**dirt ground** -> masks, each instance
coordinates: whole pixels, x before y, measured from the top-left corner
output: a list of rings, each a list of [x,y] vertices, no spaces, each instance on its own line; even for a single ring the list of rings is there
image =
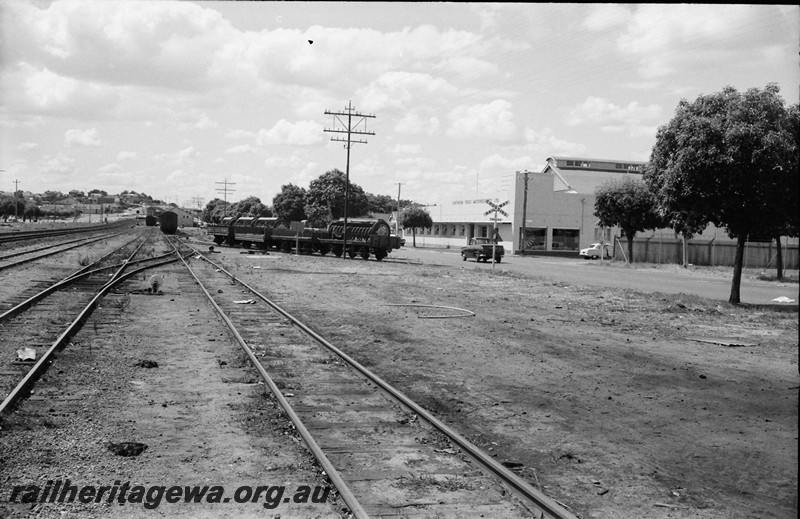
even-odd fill
[[[214,257],[334,343],[502,461],[520,464],[517,472],[581,518],[796,518],[798,507],[798,314],[739,308],[703,299],[576,286],[508,273],[500,266],[493,272],[427,265],[405,260],[400,250],[382,262],[282,254],[244,254],[222,246]],[[24,414],[0,432],[4,487],[16,480],[79,474],[93,482],[118,477],[153,482],[183,481],[197,475],[242,481],[262,477],[277,481],[322,483],[273,407],[213,322],[213,314],[195,299],[185,299],[190,288],[173,273],[165,276],[165,298],[133,297],[118,317],[102,319],[78,338],[71,363],[86,363],[86,390],[72,406],[103,409],[96,416],[82,417],[78,410],[53,413],[46,401],[32,400]],[[146,464],[143,458],[110,459],[104,444],[124,438],[149,443],[148,456],[163,456],[162,463]],[[283,517],[330,516],[331,508],[304,509],[274,510]],[[177,381],[172,366],[185,365],[195,373],[193,381]],[[140,359],[158,360],[158,370],[145,370],[134,365]],[[59,509],[35,508],[29,511],[42,516],[58,516]],[[64,366],[46,377],[52,384],[69,372]],[[155,514],[201,511],[185,507],[160,509]],[[209,243],[198,230],[191,240],[207,249]],[[164,342],[171,333],[186,339],[178,345]],[[257,450],[266,466],[246,458]],[[133,513],[133,508],[115,508],[117,516]],[[62,440],[38,435],[58,430]],[[94,508],[82,510],[95,515],[111,511]],[[123,307],[118,296],[107,304]],[[16,507],[4,511],[25,515]],[[215,398],[202,395],[209,387]]]
[[[238,249],[224,249],[222,256],[242,278],[252,280],[289,311],[301,316],[323,335],[502,460],[524,464],[519,473],[583,518],[704,517],[797,517],[798,404],[798,314],[740,308],[688,296],[646,295],[624,290],[600,290],[504,273],[406,263],[399,253],[382,262],[274,254],[241,255]]]

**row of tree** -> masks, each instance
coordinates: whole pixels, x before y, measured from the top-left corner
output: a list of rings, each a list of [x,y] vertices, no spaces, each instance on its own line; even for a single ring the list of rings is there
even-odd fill
[[[661,228],[672,228],[686,239],[700,233],[710,224],[725,229],[730,237],[738,240],[729,303],[740,303],[740,286],[745,244],[749,236],[768,236],[778,242],[778,278],[782,277],[781,236],[798,236],[799,195],[800,106],[796,104],[787,108],[776,84],[770,84],[764,89],[751,89],[742,93],[731,87],[715,94],[700,96],[693,102],[681,100],[670,123],[659,128],[654,146],[642,180],[628,177],[602,185],[596,192],[595,211],[602,226],[618,226],[628,241],[628,262],[633,259],[633,240],[637,232]]]
[[[332,221],[342,218],[345,212],[345,191],[347,187],[346,174],[337,169],[332,169],[311,182],[307,189],[291,184],[283,185],[280,192],[273,198],[271,207],[263,204],[259,198],[252,196],[234,203],[228,203],[217,198],[207,203],[202,213],[202,220],[211,223],[219,223],[224,216],[280,217],[292,221],[307,220],[310,227],[325,227]],[[396,210],[397,201],[386,195],[374,195],[366,192],[357,184],[350,182],[347,194],[347,218],[356,218],[378,213],[387,214]],[[412,202],[406,200],[400,202],[407,208]]]

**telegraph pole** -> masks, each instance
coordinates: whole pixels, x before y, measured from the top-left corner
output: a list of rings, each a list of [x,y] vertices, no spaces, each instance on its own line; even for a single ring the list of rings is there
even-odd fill
[[[18,220],[18,213],[17,200],[18,184],[21,182],[18,180],[14,180],[15,187],[13,195],[14,204],[15,212],[15,220]]]
[[[333,116],[333,127],[329,129],[324,129],[325,132],[346,134],[346,138],[333,136],[330,141],[345,142],[345,148],[347,152],[344,210],[343,241],[343,248],[342,259],[347,255],[347,230],[349,186],[350,149],[354,143],[362,143],[366,144],[367,140],[353,140],[351,135],[376,135],[366,130],[366,120],[369,118],[375,118],[375,115],[361,114],[355,111],[350,101],[344,112],[334,112],[327,110],[323,113]],[[342,128],[344,129],[337,129],[337,121]],[[355,126],[352,122],[355,117],[356,119]],[[363,122],[363,129],[358,128]],[[346,116],[346,124],[344,119]]]
[[[400,192],[402,184],[403,183],[397,183],[398,187],[397,206],[397,216],[395,220],[395,227],[396,225],[395,234],[399,236],[399,229],[400,207]]]
[[[221,182],[216,182],[216,184],[221,184],[224,186],[221,188],[217,188],[216,191],[220,193],[223,193],[225,205],[224,208],[224,216],[227,216],[227,206],[228,208],[227,200],[227,196],[228,192],[235,192],[235,190],[227,188],[230,185],[234,185],[236,183],[228,182],[226,178]]]
[[[192,203],[194,204],[197,209],[201,209],[201,205],[204,200],[203,198],[197,196],[192,198],[191,199]]]
[[[523,172],[524,176],[524,196],[523,201],[522,220],[522,224],[520,232],[519,248],[518,251],[521,255],[523,253],[524,249],[526,233],[527,200],[528,200],[528,179],[529,171],[526,170]]]

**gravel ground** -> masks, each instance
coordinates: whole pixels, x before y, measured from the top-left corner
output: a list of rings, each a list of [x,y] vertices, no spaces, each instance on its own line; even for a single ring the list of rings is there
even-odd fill
[[[519,473],[582,518],[702,517],[706,518],[797,517],[798,391],[798,315],[740,308],[687,296],[648,296],[625,290],[600,290],[513,274],[411,264],[396,253],[382,262],[281,254],[240,254],[241,250],[222,247],[215,257],[337,345],[501,460],[520,464]],[[12,486],[68,477],[83,484],[112,484],[116,480],[147,485],[221,484],[228,488],[248,484],[325,485],[281,416],[214,320],[209,307],[197,299],[176,269],[165,274],[164,296],[117,295],[63,354],[35,395],[0,430],[0,514],[52,516],[163,515],[254,515],[251,505],[163,504],[153,512],[135,505],[11,505],[7,503]],[[337,517],[336,501],[323,506],[291,504],[268,512],[283,517]],[[148,444],[142,455],[128,458],[111,454],[107,444],[124,441]],[[157,361],[158,369],[137,367],[140,360]]]

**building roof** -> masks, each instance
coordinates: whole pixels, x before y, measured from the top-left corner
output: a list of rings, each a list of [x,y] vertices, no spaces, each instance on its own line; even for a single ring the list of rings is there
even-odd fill
[[[620,175],[631,174],[639,175],[643,173],[646,163],[637,161],[627,161],[604,159],[594,159],[574,157],[549,157],[542,173],[550,171],[554,174],[554,191],[572,193],[593,194],[600,185],[609,180],[620,178]]]

